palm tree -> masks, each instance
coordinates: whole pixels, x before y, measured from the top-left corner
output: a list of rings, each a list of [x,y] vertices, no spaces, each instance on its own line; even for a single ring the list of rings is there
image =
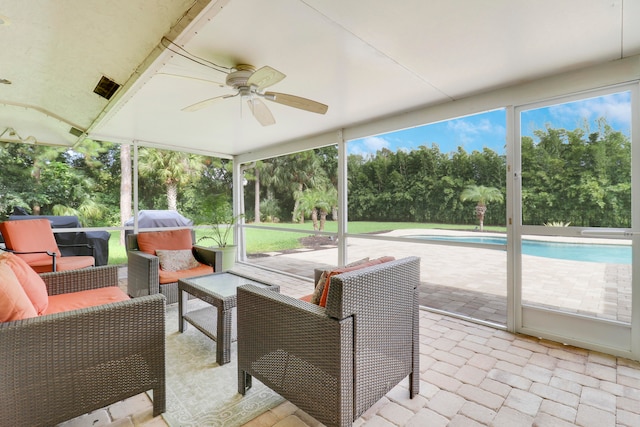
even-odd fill
[[[494,187],[489,187],[474,185],[468,185],[463,191],[460,197],[461,201],[471,200],[477,202],[475,209],[476,215],[480,223],[480,231],[483,231],[484,218],[487,210],[486,204],[492,202],[502,202],[504,197],[500,190]]]
[[[311,151],[296,153],[272,159],[273,174],[270,181],[290,188],[294,196],[294,207],[292,221],[297,222],[296,212],[298,212],[298,199],[296,194],[303,192],[306,188],[312,188],[326,180],[326,173],[322,168],[319,159],[315,153]]]
[[[261,223],[260,200],[260,175],[262,170],[264,170],[264,163],[261,161],[255,162],[253,178],[254,176],[254,223]]]
[[[303,191],[296,191],[294,194],[295,200],[294,217],[299,219],[300,224],[304,223],[304,219],[307,214],[310,214],[313,224],[314,230],[318,230],[318,220],[317,201],[315,192],[309,188]]]
[[[244,174],[244,179],[249,182],[254,181],[254,223],[261,223],[261,186],[265,180],[261,177],[269,174],[269,165],[262,161],[256,161],[251,164],[246,166],[241,169]],[[269,187],[267,184],[267,191],[269,191]],[[268,178],[266,180],[268,184]]]
[[[337,201],[338,197],[336,188],[332,186],[328,188],[322,187],[316,189],[317,207],[320,211],[320,221],[319,230],[324,231],[325,222],[329,211],[332,211],[333,220],[337,220]]]
[[[139,173],[144,176],[157,178],[164,185],[166,190],[167,204],[169,210],[177,210],[177,197],[179,187],[189,182],[192,176],[199,174],[203,167],[203,163],[199,157],[191,154],[174,151],[147,148],[140,151],[139,164]]]
[[[328,188],[322,186],[315,188],[308,188],[301,192],[296,192],[296,209],[295,213],[297,217],[301,218],[301,223],[306,214],[310,214],[313,222],[314,230],[324,231],[325,224],[328,213],[337,203],[337,190],[333,187]],[[318,217],[320,221],[318,222]]]

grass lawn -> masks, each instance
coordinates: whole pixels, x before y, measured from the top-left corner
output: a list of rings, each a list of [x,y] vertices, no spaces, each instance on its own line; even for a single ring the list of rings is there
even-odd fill
[[[261,253],[303,247],[299,240],[303,237],[307,237],[313,234],[313,224],[309,221],[303,224],[283,223],[274,224],[270,223],[262,224],[269,227],[274,227],[292,230],[300,230],[300,232],[279,232],[265,229],[249,228],[245,230],[248,254]],[[349,234],[358,234],[373,233],[403,229],[428,229],[471,230],[475,229],[475,225],[434,224],[399,222],[373,222],[363,221],[361,222],[349,222]],[[109,264],[127,264],[127,258],[125,248],[119,244],[120,231],[112,231],[109,243]],[[337,233],[337,221],[326,221],[325,231]],[[507,228],[496,226],[485,226],[485,231],[505,232]],[[208,234],[206,230],[196,230],[196,238],[198,239]],[[200,243],[207,246],[213,242],[205,240]]]

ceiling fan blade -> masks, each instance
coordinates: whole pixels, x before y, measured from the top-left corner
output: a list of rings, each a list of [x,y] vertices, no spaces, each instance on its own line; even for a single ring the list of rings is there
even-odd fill
[[[275,84],[277,83],[286,77],[286,75],[278,71],[273,68],[268,66],[265,66],[255,71],[247,81],[247,86],[256,86],[260,90]]]
[[[277,103],[319,114],[324,114],[328,111],[328,106],[324,104],[308,99],[288,94],[272,92],[267,92],[263,94],[265,98]]]
[[[181,111],[190,112],[194,112],[203,109],[224,99],[233,97],[238,95],[236,94],[217,96],[219,97],[210,98],[196,103],[183,108]]]
[[[248,105],[254,116],[262,126],[267,126],[275,124],[275,120],[271,112],[264,102],[263,102],[258,98],[253,98],[247,100]]]

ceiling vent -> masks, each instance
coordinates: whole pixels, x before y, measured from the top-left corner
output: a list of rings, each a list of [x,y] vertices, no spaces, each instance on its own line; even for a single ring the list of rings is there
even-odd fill
[[[121,86],[109,78],[102,76],[100,80],[94,89],[94,93],[95,93],[109,100],[114,94],[118,89]]]
[[[73,127],[71,127],[69,131],[69,133],[76,137],[80,137],[84,132],[77,128]]]

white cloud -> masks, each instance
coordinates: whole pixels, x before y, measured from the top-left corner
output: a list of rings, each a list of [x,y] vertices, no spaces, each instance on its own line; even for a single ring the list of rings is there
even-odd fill
[[[504,152],[506,130],[504,114],[497,113],[479,114],[407,129],[352,141],[348,145],[348,153],[366,157],[374,154],[378,151],[385,148],[395,152],[409,152],[420,146],[430,147],[435,143],[442,153],[455,152],[460,146],[469,152],[477,150],[481,151],[485,146],[498,152]]]
[[[375,154],[378,150],[385,148],[389,149],[391,145],[389,141],[384,138],[377,136],[368,137],[361,140],[353,141],[348,144],[349,154],[361,155],[364,156],[371,155]]]
[[[602,117],[606,118],[608,123],[616,128],[623,127],[622,131],[627,131],[630,126],[631,115],[630,98],[628,93],[621,93],[604,96],[571,103],[561,104],[549,107],[549,111],[554,120],[558,120],[566,127],[582,127],[585,118],[590,122],[590,126],[594,126],[593,121]]]
[[[377,151],[383,148],[389,148],[390,144],[385,138],[375,136],[373,137],[364,138],[363,142],[369,151]]]
[[[486,140],[488,136],[499,136],[503,138],[506,132],[505,128],[500,124],[494,123],[487,119],[482,119],[474,121],[465,118],[461,119],[453,120],[447,122],[447,129],[453,132],[460,144],[465,145],[474,142],[479,139]]]

